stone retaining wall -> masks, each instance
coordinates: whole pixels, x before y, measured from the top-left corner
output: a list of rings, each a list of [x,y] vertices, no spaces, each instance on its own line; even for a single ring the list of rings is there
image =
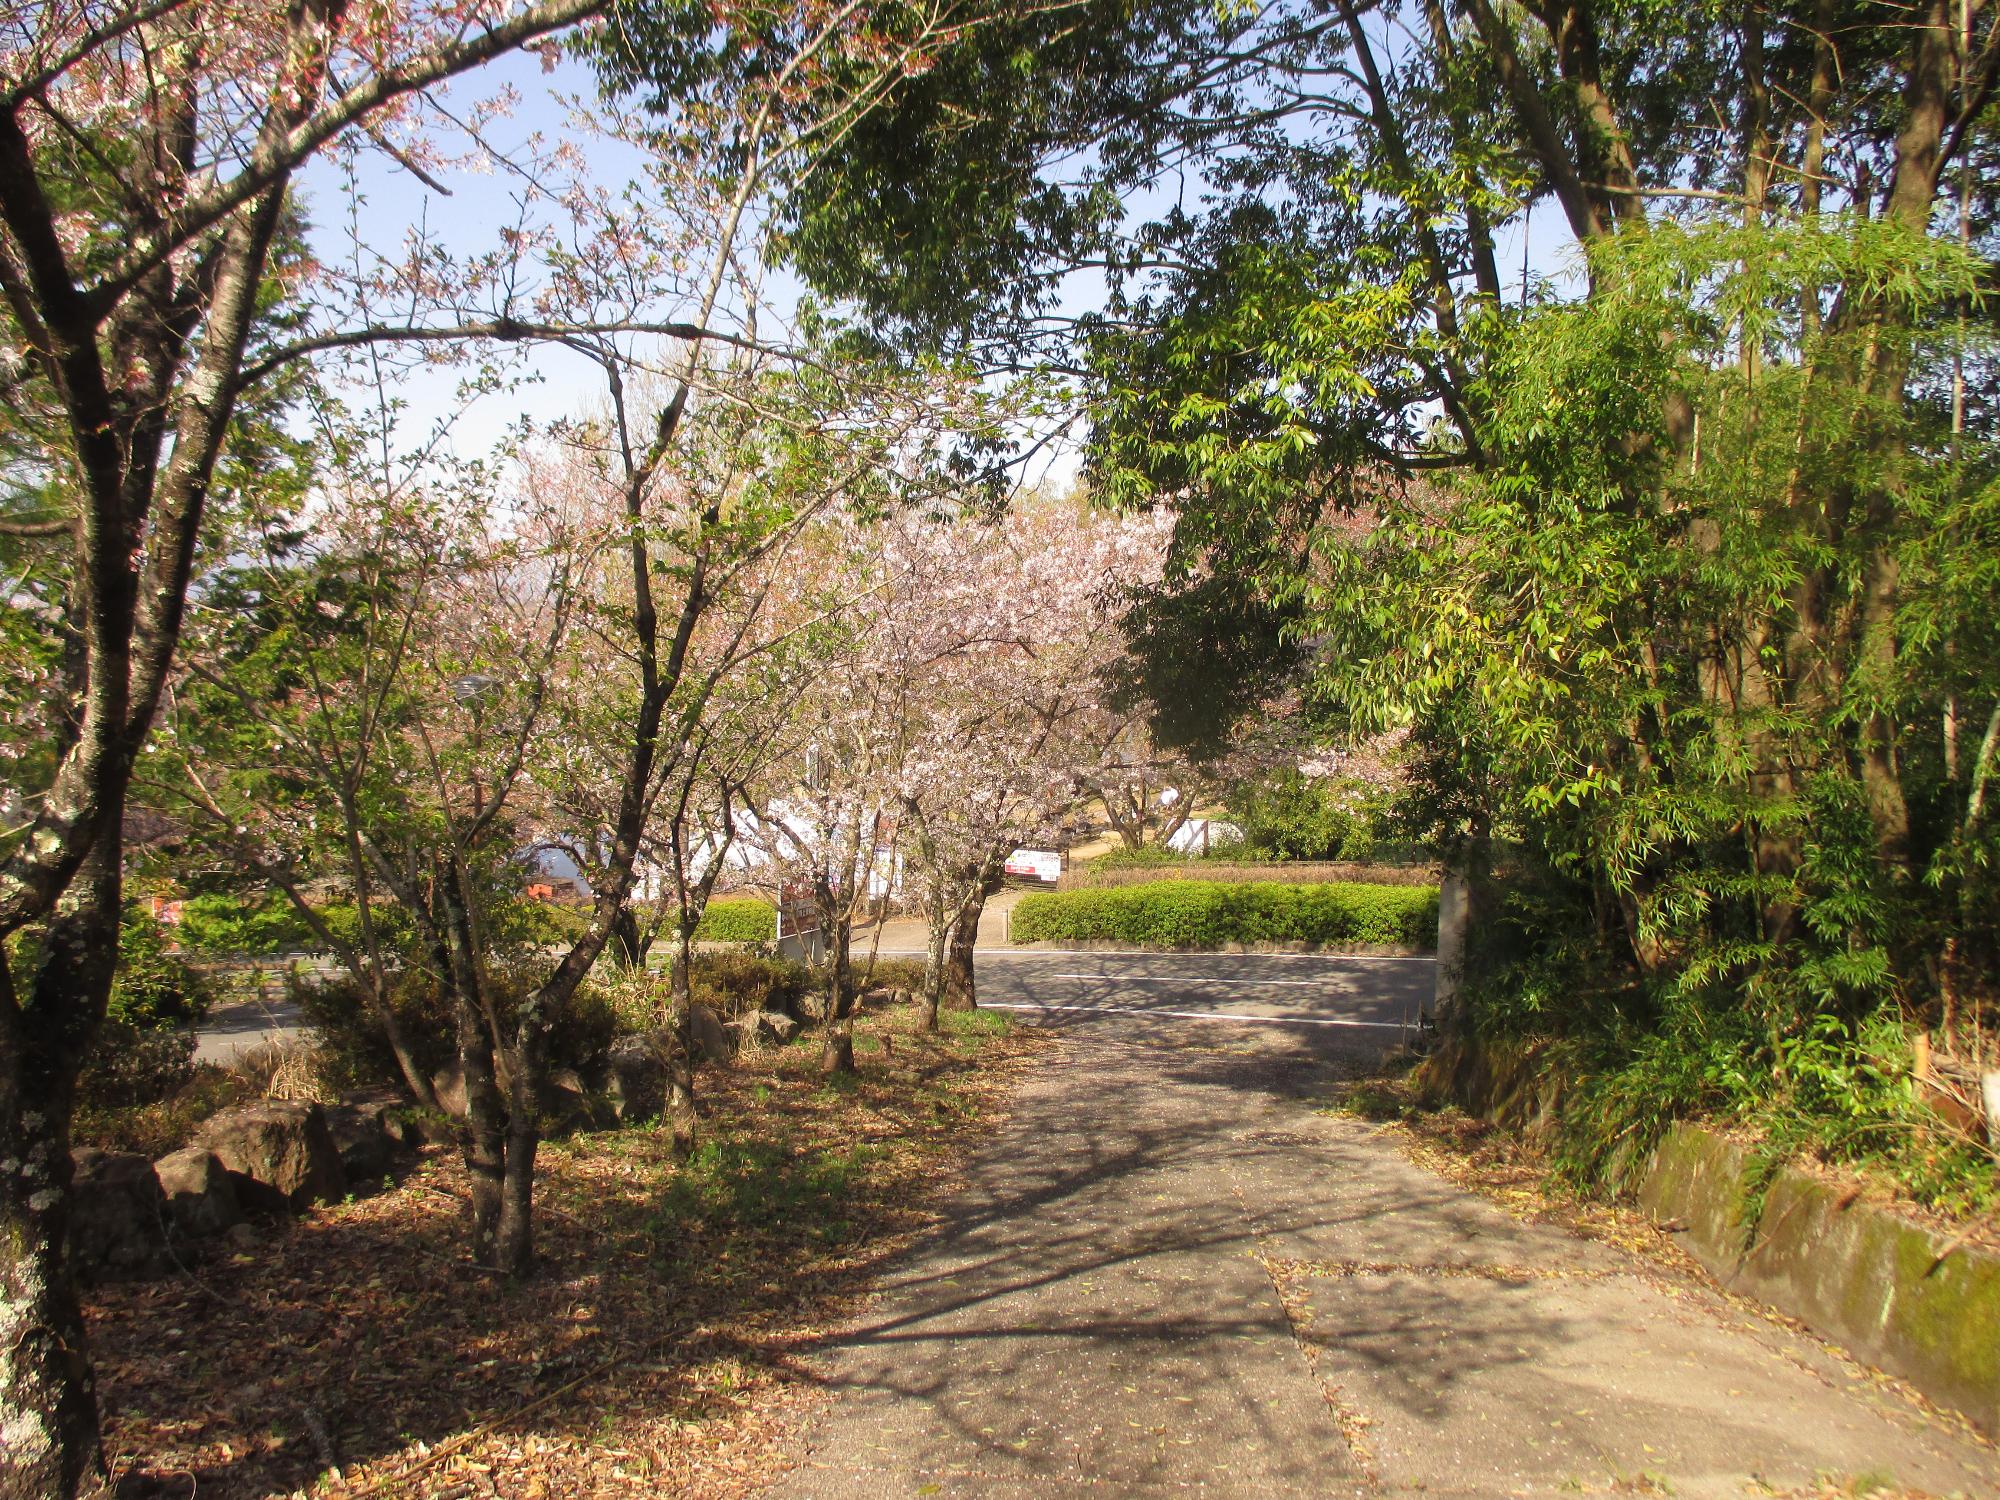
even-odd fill
[[[1685,1124],[1673,1127],[1651,1156],[1624,1176],[1622,1186],[1648,1215],[1670,1231],[1729,1289],[1759,1298],[1965,1415],[1989,1434],[2000,1435],[2000,1255],[1967,1246],[1883,1207],[1790,1167],[1761,1175],[1747,1147],[1712,1130]],[[1563,1082],[1533,1047],[1483,1045],[1453,1038],[1427,1060],[1419,1076],[1426,1088],[1510,1129],[1533,1133],[1552,1124]]]
[[[1758,1205],[1755,1167],[1744,1145],[1701,1127],[1682,1125],[1672,1128],[1636,1179],[1636,1201],[1654,1220],[1683,1233],[1688,1249],[1729,1289],[1752,1295],[1794,1316],[1938,1401],[1958,1409],[1989,1434],[2000,1434],[2000,1255],[1968,1246],[1798,1170],[1781,1167],[1768,1179]]]

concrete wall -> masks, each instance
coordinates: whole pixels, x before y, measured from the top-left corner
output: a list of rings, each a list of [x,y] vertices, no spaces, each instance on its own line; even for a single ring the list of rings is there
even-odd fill
[[[1706,1129],[1684,1125],[1673,1128],[1636,1178],[1636,1200],[1653,1219],[1683,1232],[1687,1246],[1723,1284],[1787,1312],[1938,1401],[1961,1411],[1989,1434],[2000,1434],[2000,1255],[1972,1248],[1793,1168],[1780,1168],[1769,1177],[1758,1205],[1755,1171],[1744,1146]]]
[[[1965,1415],[1989,1434],[2000,1435],[2000,1255],[1963,1245],[1899,1214],[1790,1167],[1761,1175],[1745,1146],[1706,1128],[1679,1124],[1646,1160],[1624,1173],[1622,1185],[1652,1219],[1683,1237],[1683,1243],[1725,1286],[1768,1303]],[[1562,1079],[1534,1046],[1476,1044],[1454,1037],[1427,1060],[1418,1077],[1427,1089],[1503,1126],[1532,1134],[1551,1126],[1560,1105]]]

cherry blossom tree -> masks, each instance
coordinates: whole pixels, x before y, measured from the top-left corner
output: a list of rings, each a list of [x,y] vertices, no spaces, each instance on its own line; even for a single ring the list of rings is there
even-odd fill
[[[932,569],[925,609],[900,616],[892,655],[917,673],[909,698],[914,710],[899,797],[911,830],[904,847],[928,934],[924,997],[933,1027],[940,1004],[975,1005],[973,950],[983,909],[1012,847],[1048,838],[1093,789],[1113,744],[1103,733],[1111,669],[1125,650],[1120,624],[1129,590],[1159,578],[1168,531],[1159,514],[1114,515],[1090,510],[1074,497],[1030,495],[1017,502],[999,523],[935,534],[932,545],[949,551],[949,564]]]
[[[598,0],[416,0],[350,7],[345,0],[304,0],[294,5],[69,0],[0,11],[0,363],[38,482],[42,506],[7,519],[12,535],[49,545],[61,646],[43,698],[54,747],[0,852],[0,937],[22,935],[0,978],[0,1390],[0,1492],[66,1496],[99,1463],[95,1406],[77,1303],[61,1256],[68,1216],[68,1131],[77,1069],[103,1010],[118,949],[122,821],[131,770],[170,674],[216,475],[241,432],[237,413],[286,368],[284,325],[267,314],[309,270],[290,193],[302,166],[337,143],[420,134],[427,93],[496,59],[551,40],[596,9]]]
[[[824,949],[820,1010],[824,1040],[823,1064],[828,1071],[852,1072],[852,1020],[856,996],[851,977],[851,939],[856,918],[871,894],[891,876],[896,811],[894,789],[906,743],[906,679],[882,668],[875,628],[909,602],[910,563],[887,541],[907,524],[907,513],[876,518],[844,518],[817,531],[810,554],[841,607],[825,658],[794,704],[787,752],[775,759],[745,792],[747,844],[760,856],[784,906],[809,902]]]
[[[1157,517],[1093,513],[1075,499],[1029,494],[995,514],[968,502],[945,511],[907,511],[826,536],[821,561],[829,576],[851,577],[845,644],[799,710],[800,750],[761,781],[751,841],[768,856],[780,884],[810,894],[826,949],[823,1009],[828,1070],[850,1069],[854,995],[849,956],[854,921],[870,894],[895,880],[926,917],[929,934],[925,994],[933,1025],[941,1002],[974,1003],[971,950],[981,914],[1009,849],[1049,828],[1077,804],[1105,751],[1099,730],[1109,666],[1124,649],[1118,625],[1127,588],[1158,576],[1167,531]]]
[[[505,900],[519,843],[517,786],[551,716],[551,666],[569,644],[580,588],[602,546],[559,509],[513,510],[501,535],[484,485],[444,490],[360,483],[351,477],[319,498],[309,527],[269,524],[242,540],[196,595],[180,664],[134,794],[181,818],[209,851],[287,899],[323,947],[338,960],[386,1038],[414,1099],[433,1108],[439,1102],[391,999],[412,960],[483,1035],[499,1026],[476,935],[490,892]],[[319,894],[332,886],[352,900],[354,926],[334,925]],[[407,927],[415,948],[389,935]]]
[[[566,350],[594,366],[612,396],[619,552],[632,583],[626,663],[633,704],[606,865],[586,930],[516,1014],[506,1097],[476,1125],[477,1241],[516,1272],[531,1265],[536,1089],[550,1029],[609,937],[660,788],[659,752],[692,637],[719,577],[746,563],[791,523],[767,513],[761,538],[739,523],[735,496],[710,492],[655,506],[686,415],[717,389],[718,350],[768,350],[755,316],[768,195],[880,97],[885,80],[923,67],[927,49],[965,24],[930,13],[805,3],[755,10],[621,7],[619,26],[643,23],[646,66],[681,92],[667,122],[633,130],[607,105],[603,128],[653,155],[639,206],[590,179],[575,145],[534,143],[516,159],[498,159],[486,136],[489,108],[447,109],[440,87],[510,53],[556,45],[603,0],[304,0],[287,7],[213,0],[72,0],[0,11],[0,367],[17,420],[36,434],[38,508],[6,510],[10,544],[46,547],[53,581],[34,597],[58,646],[23,676],[40,696],[55,745],[15,808],[23,824],[0,840],[0,940],[17,935],[0,972],[0,1494],[69,1495],[101,1461],[78,1305],[64,1262],[73,1081],[104,1008],[116,959],[123,818],[133,767],[174,671],[194,571],[232,497],[218,486],[256,438],[242,418],[312,368],[337,383],[343,359],[482,360],[532,341]],[[457,153],[508,174],[524,217],[491,254],[459,257],[423,234],[376,246],[357,217],[347,264],[311,255],[293,188],[315,157],[346,165],[371,152],[433,186]],[[472,729],[491,707],[471,693],[435,711]],[[642,369],[660,380],[661,400],[640,405],[619,396]]]

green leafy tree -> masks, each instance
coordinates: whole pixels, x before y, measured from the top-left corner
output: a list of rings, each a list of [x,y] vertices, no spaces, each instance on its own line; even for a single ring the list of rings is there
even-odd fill
[[[1882,1017],[1911,1016],[1968,1053],[1981,1033],[1966,1014],[1995,954],[1988,810],[1996,682],[1980,592],[1990,587],[1990,172],[2000,31],[1990,13],[1930,3],[1896,24],[1832,0],[1749,12],[1576,1],[1518,8],[1465,0],[1382,11],[1285,5],[1191,15],[1171,5],[1104,11],[1073,28],[1022,16],[1009,50],[961,57],[923,81],[800,200],[795,253],[810,276],[868,301],[888,337],[1046,352],[1087,402],[1100,491],[1120,503],[1174,505],[1180,568],[1134,623],[1161,651],[1147,685],[1171,713],[1176,664],[1228,660],[1273,620],[1286,674],[1330,721],[1411,731],[1409,820],[1451,864],[1478,872],[1503,854],[1534,920],[1487,909],[1509,955],[1489,988],[1518,1014],[1580,992],[1605,995],[1607,1048],[1590,1067],[1638,1080],[1624,1104],[1642,1108],[1646,1075],[1775,1080],[1680,1092],[1673,1108],[1787,1096],[1806,1063],[1857,1079]],[[1501,274],[1498,246],[1550,210],[1578,249],[1566,286]],[[1732,1057],[1727,1067],[1662,1068],[1660,1045],[1706,1057],[1707,1036]],[[1105,278],[1102,307],[1067,312],[1081,274]],[[952,140],[989,146],[959,167]]]

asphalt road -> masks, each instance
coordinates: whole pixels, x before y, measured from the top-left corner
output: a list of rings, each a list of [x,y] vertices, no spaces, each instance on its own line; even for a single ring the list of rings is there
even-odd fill
[[[1436,968],[1432,959],[1292,954],[1177,954],[1150,952],[980,951],[976,962],[980,1005],[1054,1023],[1108,1025],[1116,1029],[1152,1033],[1182,1022],[1193,1028],[1280,1027],[1300,1032],[1355,1033],[1353,1041],[1384,1045],[1398,1043],[1429,1006]]]
[[[246,999],[214,1007],[196,1032],[195,1061],[225,1067],[242,1055],[265,1046],[289,1046],[309,1039],[312,1025],[296,1006],[285,1000]]]

